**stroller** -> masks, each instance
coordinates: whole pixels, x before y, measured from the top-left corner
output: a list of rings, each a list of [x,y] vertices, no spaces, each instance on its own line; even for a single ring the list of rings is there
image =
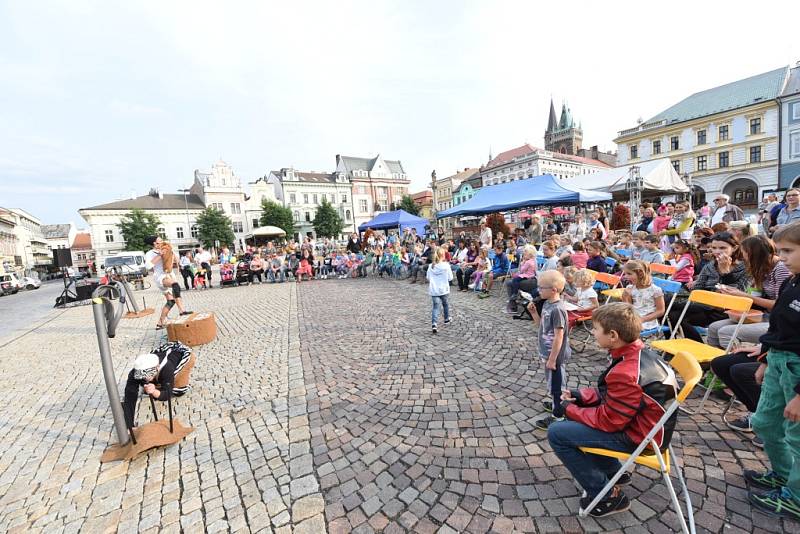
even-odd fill
[[[228,285],[234,285],[236,282],[234,276],[234,270],[232,264],[226,263],[220,266],[220,271],[221,287]]]
[[[207,278],[207,274],[205,269],[201,268],[197,270],[197,271],[194,277],[194,289],[208,289]]]
[[[235,281],[236,285],[250,284],[250,272],[249,263],[243,259],[236,264],[235,275]]]

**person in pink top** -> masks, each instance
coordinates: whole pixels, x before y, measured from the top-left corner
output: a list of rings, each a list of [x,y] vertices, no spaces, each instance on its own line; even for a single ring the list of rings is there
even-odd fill
[[[661,206],[658,210],[658,214],[653,223],[653,233],[657,235],[662,231],[667,228],[673,216],[670,213],[670,209],[666,206]]]
[[[587,253],[585,252],[585,248],[582,242],[578,241],[572,245],[573,252],[571,256],[573,266],[577,269],[585,269],[589,258]]]
[[[680,282],[685,285],[693,280],[694,276],[694,267],[699,261],[699,255],[694,245],[683,239],[678,239],[672,245],[672,249],[677,260],[670,260],[670,263],[676,268],[676,272],[671,276],[671,280]]]
[[[531,245],[526,245],[523,249],[522,259],[518,271],[505,283],[508,296],[508,301],[506,309],[507,313],[517,313],[517,307],[516,300],[519,290],[530,292],[536,288],[537,263],[536,256],[536,248]]]

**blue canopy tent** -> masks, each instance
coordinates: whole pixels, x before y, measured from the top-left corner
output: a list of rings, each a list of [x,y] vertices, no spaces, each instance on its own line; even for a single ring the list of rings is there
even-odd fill
[[[425,233],[425,226],[431,224],[427,219],[413,215],[403,210],[398,210],[390,212],[382,213],[371,220],[362,224],[357,228],[361,233],[368,229],[379,230],[393,229],[398,228],[402,231],[407,227],[415,228],[418,235],[423,236]]]
[[[551,175],[547,174],[527,179],[510,182],[493,186],[480,188],[470,200],[446,210],[437,213],[437,218],[467,215],[479,215],[539,206],[553,206],[610,201],[612,197],[611,193],[584,190],[567,184]]]

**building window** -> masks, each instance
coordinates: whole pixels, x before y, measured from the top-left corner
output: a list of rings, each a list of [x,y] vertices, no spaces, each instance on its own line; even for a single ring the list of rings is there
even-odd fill
[[[241,221],[233,221],[232,224],[232,228],[235,233],[242,233],[243,231],[243,225]]]
[[[231,203],[231,213],[234,214],[241,214],[241,207],[240,203]]]
[[[733,195],[734,203],[740,206],[744,206],[748,207],[755,204],[755,187],[746,187],[748,188],[739,189],[735,190]]]
[[[224,213],[224,205],[221,203],[211,203],[210,206],[211,207],[216,210]]]
[[[724,168],[729,167],[729,152],[725,151],[719,153],[718,158],[719,165],[717,165],[721,168]]]
[[[699,171],[703,171],[707,170],[707,155],[697,156],[697,170]]]
[[[318,199],[318,195],[317,194],[313,194],[313,204],[317,205],[319,203]]]
[[[652,150],[653,154],[660,154],[661,152],[661,140],[657,140],[652,142]]]
[[[750,119],[750,134],[752,135],[761,133],[761,118],[754,118]]]
[[[294,193],[290,193],[289,197],[290,199],[290,203],[292,204],[296,204],[296,194]]]
[[[719,141],[724,141],[729,139],[729,129],[728,125],[719,126],[718,132],[719,134]]]
[[[194,238],[198,238],[199,234],[199,230],[197,226],[196,225],[192,225],[191,230],[191,237]]]
[[[368,201],[365,199],[360,199],[359,202],[359,211],[362,213],[366,213],[368,210]]]
[[[105,242],[109,243],[114,242],[114,239],[113,230],[105,230]]]
[[[295,221],[299,221],[300,219],[300,212],[298,211],[294,211],[294,217]]]
[[[342,203],[345,204],[348,202],[347,198],[348,198],[346,194],[342,194],[341,196],[342,200]],[[385,196],[385,191],[384,194]]]
[[[164,227],[162,226],[157,229],[157,233],[162,239],[166,239],[166,232]]]
[[[679,137],[677,136],[672,136],[670,139],[670,146],[671,150],[679,150]]]
[[[308,204],[309,202],[309,195],[307,194],[303,194],[303,202],[304,204]]]
[[[311,222],[310,212],[306,211],[305,214],[305,221],[307,222]]]
[[[346,210],[345,215],[346,221],[350,221],[351,219],[351,212],[350,210]]]
[[[252,228],[258,228],[259,226],[259,219],[255,218],[253,219],[252,220]]]
[[[178,239],[182,239],[184,238],[184,234],[183,227],[177,227],[176,230],[176,235]]]
[[[795,158],[800,157],[800,131],[790,132],[790,157]],[[800,110],[800,105],[796,107]]]
[[[750,147],[750,163],[756,163],[761,162],[761,146],[752,146],[754,147]]]
[[[699,130],[697,133],[697,145],[705,145],[707,141],[706,140],[707,134],[705,129],[703,130]]]
[[[630,145],[629,148],[630,155],[630,159],[634,159],[638,158],[638,145]]]
[[[674,168],[677,173],[680,173],[680,160],[673,160],[672,163],[673,168]]]

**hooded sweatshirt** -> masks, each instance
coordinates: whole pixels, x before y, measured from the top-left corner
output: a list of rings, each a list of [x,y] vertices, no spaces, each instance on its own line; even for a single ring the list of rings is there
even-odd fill
[[[429,294],[432,296],[440,296],[450,294],[450,287],[449,282],[454,278],[450,264],[446,262],[440,262],[431,266],[427,271],[426,276],[429,282]]]

